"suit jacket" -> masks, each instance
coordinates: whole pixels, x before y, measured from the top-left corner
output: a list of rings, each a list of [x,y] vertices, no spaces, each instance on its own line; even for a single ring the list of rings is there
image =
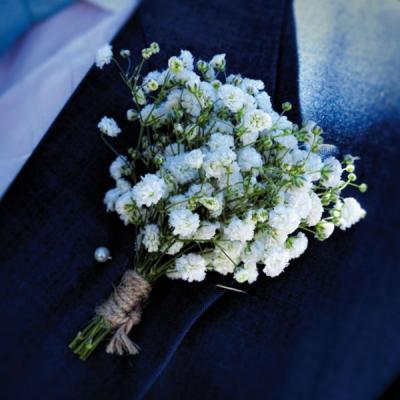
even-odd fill
[[[191,284],[163,279],[154,288],[142,322],[132,334],[143,350],[136,358],[108,356],[100,349],[84,364],[66,348],[70,340],[92,314],[94,306],[102,302],[127,266],[134,239],[132,232],[121,224],[115,216],[106,214],[102,202],[103,195],[111,185],[107,167],[113,158],[99,139],[96,124],[103,115],[111,115],[122,121],[131,98],[112,69],[101,71],[92,69],[55,122],[4,198],[0,211],[2,320],[1,331],[1,380],[3,396],[8,399],[31,398],[164,399],[181,398],[202,399],[243,398],[266,399],[372,399],[381,395],[395,378],[400,366],[398,272],[394,261],[399,252],[382,222],[399,192],[385,171],[375,169],[376,160],[395,167],[396,151],[388,147],[384,155],[376,152],[378,143],[371,131],[344,145],[344,151],[363,154],[360,175],[368,177],[371,190],[363,199],[370,216],[355,229],[335,235],[329,242],[311,243],[309,251],[277,279],[261,278],[253,285],[244,287],[248,294],[226,292],[214,286],[223,279],[213,274],[204,282]],[[135,55],[153,40],[159,42],[163,53],[152,62],[155,69],[184,47],[205,60],[219,52],[226,52],[229,71],[264,80],[276,106],[286,99],[294,103],[292,119],[299,120],[296,43],[291,1],[270,0],[246,2],[238,0],[175,0],[170,2],[147,0],[112,43],[117,48],[130,48]],[[99,244],[111,248],[113,259],[108,265],[98,265],[93,258],[93,251]],[[379,141],[399,143],[390,120],[381,126],[387,133]],[[118,144],[135,141],[134,131]],[[132,130],[131,124],[123,123],[122,130]]]

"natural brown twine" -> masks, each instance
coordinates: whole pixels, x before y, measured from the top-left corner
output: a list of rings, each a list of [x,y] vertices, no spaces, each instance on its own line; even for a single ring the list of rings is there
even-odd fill
[[[96,314],[104,318],[111,326],[114,331],[115,331],[106,349],[106,353],[121,355],[126,354],[137,355],[140,349],[128,336],[132,328],[140,323],[141,319],[143,303],[148,299],[151,289],[151,285],[133,270],[128,270],[123,275],[120,283],[107,301],[96,309]]]

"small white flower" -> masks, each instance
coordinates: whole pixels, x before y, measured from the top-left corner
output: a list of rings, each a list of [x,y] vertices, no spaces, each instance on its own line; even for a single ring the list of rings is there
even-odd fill
[[[262,223],[267,221],[268,217],[268,212],[267,210],[263,208],[261,208],[254,210],[250,210],[248,214],[248,218],[251,218],[253,221]]]
[[[193,71],[194,65],[194,60],[193,56],[191,52],[187,50],[181,50],[179,58],[181,59],[183,64],[184,68],[190,71]]]
[[[309,144],[311,146],[315,139],[315,136],[313,132],[312,132],[315,127],[317,126],[316,122],[312,121],[307,121],[304,125],[304,129],[307,133],[306,132],[305,142]]]
[[[293,123],[289,121],[287,117],[281,115],[274,111],[271,114],[272,119],[274,126],[274,131],[278,133],[281,133],[285,130],[292,130],[293,126]]]
[[[211,177],[218,178],[222,176],[226,172],[226,168],[232,165],[232,164],[236,159],[236,153],[228,148],[220,148],[214,151],[206,153],[204,162],[203,167],[205,173],[207,177]]]
[[[286,248],[282,247],[274,247],[265,252],[263,260],[264,267],[263,271],[266,275],[271,277],[275,277],[281,274],[286,267],[288,266],[290,258],[290,253]]]
[[[202,205],[207,209],[214,212],[220,209],[221,207],[221,205],[218,199],[219,198],[212,197],[206,196],[208,197],[200,197],[202,198],[198,199],[198,202]]]
[[[167,276],[173,279],[181,279],[190,282],[197,281],[201,281],[205,279],[206,273],[206,269],[207,263],[206,259],[199,255],[194,253],[189,253],[178,258],[175,263],[175,269],[172,271],[167,273]]]
[[[256,281],[258,276],[258,274],[257,265],[253,263],[248,263],[236,269],[234,274],[234,278],[237,282],[242,283],[247,282],[250,284]]]
[[[195,233],[198,228],[200,224],[200,219],[198,214],[194,213],[187,209],[176,209],[171,212],[169,218],[169,223],[173,230],[173,235],[178,235],[182,237],[187,237]]]
[[[212,134],[207,144],[212,152],[220,148],[233,148],[234,146],[234,140],[233,136],[217,132]]]
[[[168,207],[169,212],[170,211],[179,209],[183,209],[187,208],[189,198],[185,195],[179,194],[177,195],[175,195],[168,198],[168,200],[170,204]]]
[[[214,188],[210,183],[206,182],[205,183],[199,184],[192,184],[189,188],[186,194],[186,196],[190,197],[195,195],[198,196],[210,196],[214,193]]]
[[[195,72],[184,69],[182,71],[176,74],[175,75],[175,80],[181,84],[187,86],[185,87],[192,86],[192,88],[198,88],[202,85],[201,84],[200,78]],[[189,84],[190,81],[190,85]]]
[[[115,203],[115,210],[119,215],[124,224],[127,225],[130,221],[131,212],[135,207],[134,200],[133,202],[131,191],[128,191],[117,199]]]
[[[246,112],[243,118],[243,126],[250,132],[259,132],[271,128],[272,124],[272,120],[269,114],[261,110],[253,110]]]
[[[221,169],[221,175],[217,176],[218,182],[218,188],[221,190],[226,188],[229,186],[232,192],[236,192],[238,196],[243,191],[243,186],[238,184],[243,183],[243,177],[240,171],[240,168],[237,162],[232,162],[230,165]]]
[[[221,193],[216,194],[215,197],[217,199],[220,206],[217,210],[211,211],[210,212],[210,216],[213,218],[217,218],[222,214],[224,207],[224,194],[220,192]]]
[[[218,93],[219,98],[220,98],[225,106],[231,111],[235,113],[239,111],[243,107],[244,103],[244,94],[242,90],[234,86],[229,84],[225,84],[219,88]]]
[[[172,244],[172,245],[167,243],[162,246],[161,251],[164,252],[169,255],[176,255],[182,248],[184,246],[184,242],[180,241],[177,241]]]
[[[251,242],[250,246],[246,246],[242,252],[241,256],[241,260],[245,265],[249,264],[256,264],[262,260],[264,253],[265,248],[266,246],[265,242],[265,238],[261,237]]]
[[[97,67],[101,69],[107,64],[110,64],[111,61],[113,56],[112,48],[113,47],[108,44],[107,44],[98,49],[96,56],[95,62]]]
[[[259,132],[258,131],[254,131],[250,132],[251,131],[247,132],[240,137],[242,144],[246,146],[252,144],[257,140],[259,136]]]
[[[289,254],[291,259],[294,259],[299,257],[304,253],[307,248],[308,244],[308,240],[306,236],[303,232],[299,232],[297,235],[291,238],[291,245],[289,248]]]
[[[145,91],[147,92],[151,89],[148,89],[148,83],[151,81],[155,81],[158,85],[159,86],[163,84],[162,77],[161,73],[159,71],[155,70],[156,71],[152,71],[146,75],[143,79],[142,85]]]
[[[132,109],[128,109],[126,113],[127,120],[131,121],[135,121],[138,117],[138,112],[136,110]]]
[[[185,152],[185,144],[173,143],[168,145],[167,145],[164,150],[164,155],[165,157],[174,156]]]
[[[211,253],[210,258],[210,264],[214,270],[223,275],[234,272],[236,266],[240,263],[240,255],[243,249],[243,244],[239,241],[220,241],[217,248]]]
[[[191,93],[195,92],[199,89],[200,85],[200,80],[198,79],[189,79],[187,80],[186,81],[185,86]]]
[[[210,60],[209,64],[215,69],[219,71],[223,71],[224,70],[226,65],[225,54],[216,54],[218,55],[214,55],[212,59]]]
[[[269,114],[271,114],[273,111],[272,105],[270,97],[265,91],[258,93],[255,97],[259,108],[265,112]]]
[[[343,199],[343,204],[340,210],[341,214],[340,219],[340,226],[339,224],[340,229],[345,230],[361,220],[366,215],[366,211],[362,208],[357,200],[351,197]]]
[[[184,69],[184,64],[182,60],[177,57],[173,56],[168,61],[168,66],[170,71],[174,74],[176,74],[180,72]]]
[[[189,152],[185,154],[185,158],[184,160],[187,165],[191,168],[195,169],[199,169],[201,166],[203,162],[204,156],[201,150],[197,149]]]
[[[218,223],[214,223],[207,221],[202,221],[199,228],[197,230],[193,235],[191,238],[195,240],[210,240],[215,236],[216,232],[216,230],[220,228],[220,224]]]
[[[333,232],[335,227],[333,223],[330,222],[325,220],[322,220],[316,224],[316,237],[320,240],[324,240],[328,238],[332,235]]]
[[[281,145],[288,149],[296,149],[298,145],[298,141],[294,135],[288,134],[290,135],[286,135],[278,137],[274,137],[275,142],[277,142]]]
[[[121,190],[122,193],[124,193],[131,189],[132,185],[125,179],[124,179],[121,178],[116,180],[116,185],[119,190]]]
[[[314,226],[321,220],[324,209],[322,205],[321,201],[319,197],[315,192],[311,191],[310,195],[312,203],[311,209],[306,219],[306,222],[309,227]]]
[[[171,157],[167,157],[165,163],[164,161],[163,167],[170,172],[179,184],[184,184],[190,182],[194,180],[198,177],[198,171],[189,164],[188,161],[192,161],[192,164],[197,165],[195,163],[200,161],[194,158],[194,161],[186,158],[187,153],[184,154],[180,154]]]
[[[321,182],[325,187],[336,187],[339,183],[341,179],[342,172],[343,170],[341,164],[335,157],[331,156],[324,161],[324,165],[323,168],[327,170],[327,174],[322,177]]]
[[[155,224],[149,224],[144,227],[143,234],[142,242],[144,246],[148,252],[157,252],[159,248],[160,242],[160,232],[158,226]]]
[[[285,197],[285,202],[287,206],[294,210],[299,216],[302,219],[306,218],[309,215],[313,205],[312,200],[309,194],[309,190],[307,186],[299,188],[295,187],[286,191],[284,195]]]
[[[300,223],[301,218],[295,210],[289,207],[282,205],[277,205],[274,209],[270,211],[268,224],[276,229],[278,233],[285,235],[291,233],[297,229]]]
[[[116,188],[114,188],[106,192],[104,199],[104,203],[106,206],[106,208],[107,212],[114,211],[115,211],[115,204],[117,200],[121,194],[122,193],[120,189]]]
[[[234,216],[228,226],[224,227],[224,234],[229,240],[236,241],[244,242],[249,241],[253,239],[255,227],[255,223],[251,220],[246,220],[244,221],[235,216]]]
[[[262,167],[263,163],[260,153],[258,153],[254,147],[244,147],[239,151],[238,158],[238,163],[242,171],[249,171],[253,169],[254,168],[258,168]]]
[[[165,102],[165,109],[171,114],[169,115],[173,115],[173,109],[179,106],[182,94],[182,90],[176,88],[172,90],[169,93]]]
[[[217,132],[221,134],[232,135],[233,131],[233,126],[231,122],[219,119],[212,119],[206,127],[205,131],[212,133],[213,133]]]
[[[133,102],[141,106],[145,105],[147,102],[146,96],[144,90],[140,88],[134,92],[134,93],[132,98]],[[153,105],[148,105],[151,106],[153,109]],[[144,120],[147,118],[143,118]]]
[[[244,91],[252,95],[256,94],[264,89],[264,82],[260,80],[256,80],[247,78],[244,78],[241,83],[240,86]]]
[[[165,197],[168,193],[167,186],[163,179],[153,174],[147,174],[142,177],[140,182],[135,185],[132,190],[132,194],[133,198],[138,206],[139,208],[143,205],[149,207],[153,204],[157,204],[160,200],[160,199]]]
[[[150,79],[146,84],[146,88],[150,91],[156,91],[159,87],[159,85],[157,81],[153,79]]]
[[[105,116],[104,116],[98,124],[97,126],[102,133],[111,137],[116,137],[121,131],[116,122],[113,118],[109,118]]]
[[[310,180],[315,181],[321,178],[321,172],[320,172],[323,166],[323,164],[320,156],[314,153],[303,152],[307,154],[306,156],[305,167],[307,175]]]
[[[109,170],[111,177],[116,180],[120,179],[123,176],[124,168],[128,167],[129,165],[126,158],[123,156],[118,156],[111,164]]]
[[[142,109],[139,113],[141,121],[145,122],[149,121],[151,117],[153,114],[155,108],[153,104],[149,104],[142,108]]]
[[[202,108],[200,103],[199,102],[197,97],[192,93],[187,90],[184,90],[182,95],[181,98],[181,103],[184,110],[189,114],[194,117],[198,117],[200,115]]]

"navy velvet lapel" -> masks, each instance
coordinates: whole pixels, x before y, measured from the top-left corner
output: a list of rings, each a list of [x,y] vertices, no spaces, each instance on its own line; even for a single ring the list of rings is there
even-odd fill
[[[96,127],[98,121],[104,114],[123,122],[125,108],[129,108],[130,96],[116,78],[116,71],[107,67],[102,72],[92,69],[55,122],[6,195],[0,210],[0,238],[3,249],[0,255],[3,317],[2,332],[3,343],[0,354],[3,360],[1,374],[6,397],[19,398],[28,394],[34,398],[137,398],[144,395],[163,371],[186,334],[204,313],[224,292],[215,286],[223,278],[213,275],[205,282],[198,284],[162,280],[155,287],[141,325],[132,333],[143,350],[137,358],[111,357],[99,349],[89,361],[82,363],[67,349],[67,343],[92,314],[94,306],[106,297],[128,264],[127,258],[135,237],[114,216],[106,215],[101,198],[111,184],[107,169],[113,157],[100,141]],[[278,62],[283,58],[280,44],[289,1],[174,1],[146,0],[137,15],[133,17],[113,42],[115,49],[130,48],[134,54],[151,41],[159,41],[162,51],[161,56],[152,63],[161,68],[167,57],[183,48],[190,50],[198,57],[208,59],[215,53],[226,52],[229,72],[240,72],[247,76],[265,80],[268,92],[275,94],[285,77],[277,78]],[[99,245],[110,246],[114,260],[104,267],[93,262],[92,251]],[[132,125],[121,122],[123,130],[132,131]],[[135,140],[133,131],[127,142]]]

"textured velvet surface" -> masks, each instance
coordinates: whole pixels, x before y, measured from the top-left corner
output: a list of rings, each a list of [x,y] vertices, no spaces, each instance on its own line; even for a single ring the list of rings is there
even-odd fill
[[[243,398],[266,399],[376,399],[394,381],[400,368],[400,298],[398,294],[398,268],[399,250],[394,230],[399,226],[398,200],[399,190],[393,179],[393,169],[398,168],[397,153],[399,141],[396,128],[399,121],[394,117],[351,140],[342,140],[343,151],[363,155],[358,175],[366,178],[371,190],[361,199],[370,215],[354,229],[336,235],[326,243],[311,242],[309,251],[277,279],[262,278],[253,286],[245,286],[247,295],[223,291],[214,286],[223,279],[214,275],[200,285],[164,280],[155,287],[141,325],[132,334],[144,351],[136,358],[111,357],[99,350],[84,364],[67,349],[67,343],[92,314],[93,307],[105,298],[128,263],[127,255],[133,244],[133,236],[116,218],[103,212],[102,197],[111,184],[107,167],[113,157],[102,144],[95,126],[104,114],[123,120],[130,101],[129,95],[115,77],[115,70],[110,69],[92,70],[58,118],[5,197],[0,208],[2,337],[0,377],[4,398],[108,399]],[[206,59],[216,52],[227,52],[228,69],[264,80],[276,104],[289,99],[298,107],[296,43],[291,4],[284,1],[175,1],[148,0],[117,37],[115,47],[131,48],[134,53],[150,42],[158,41],[164,53],[153,62],[152,68],[183,47]],[[94,263],[92,253],[98,245],[108,245],[113,253],[113,261],[105,266]],[[133,143],[135,134],[130,125],[123,123],[121,127],[133,131],[125,140]]]

